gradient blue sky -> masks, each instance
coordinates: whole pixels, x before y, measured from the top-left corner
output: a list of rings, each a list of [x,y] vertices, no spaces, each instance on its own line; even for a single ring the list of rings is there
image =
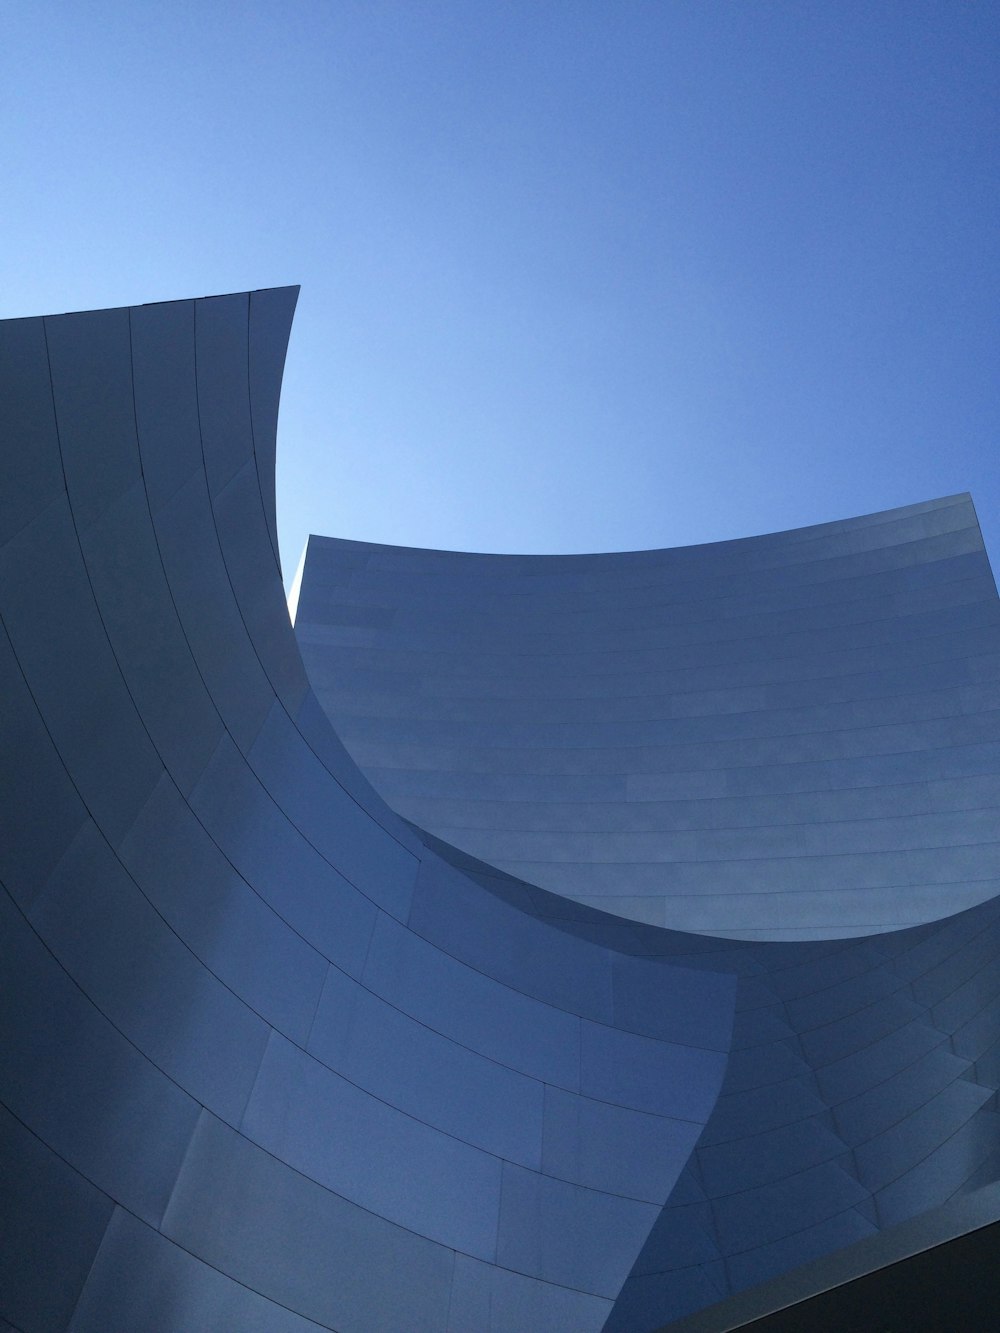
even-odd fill
[[[394,543],[499,551],[612,550],[716,540],[841,517],[971,489],[996,566],[1000,558],[998,117],[1000,9],[996,3],[570,0],[248,4],[5,1],[0,22],[0,316],[28,315],[301,282],[279,429],[279,528],[287,580],[309,531]]]

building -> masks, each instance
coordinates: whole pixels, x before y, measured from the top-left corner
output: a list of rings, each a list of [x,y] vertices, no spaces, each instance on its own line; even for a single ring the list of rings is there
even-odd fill
[[[897,811],[953,829],[950,853],[935,860],[928,845],[889,851],[911,876],[854,938],[727,938],[632,920],[524,881],[396,814],[340,742],[309,683],[282,596],[274,525],[274,430],[295,288],[1,324],[0,612],[3,614],[3,1245],[0,1320],[21,1332],[729,1328],[832,1288],[835,1326],[862,1290],[867,1314],[905,1298],[887,1265],[905,1263],[921,1292],[943,1245],[965,1268],[951,1301],[983,1299],[993,1269],[975,1249],[999,1215],[995,689],[999,615],[967,499],[835,526],[863,547],[866,531],[914,523],[927,551],[900,583],[868,572],[893,641],[892,614],[937,623],[942,655],[916,652],[915,635],[893,665],[876,645],[871,676],[928,767],[866,786],[882,837],[905,788],[925,786],[935,808]],[[938,733],[898,701],[939,690]],[[898,928],[907,885],[949,867]],[[830,821],[850,818],[838,797],[825,808]]]
[[[972,501],[965,495],[791,532],[678,549],[581,556],[503,556],[406,549],[312,536],[301,573],[295,632],[316,694],[363,772],[399,814],[510,874],[594,907],[646,923],[739,938],[826,938],[894,929],[940,918],[997,893],[996,824],[999,801],[995,721],[1000,641],[997,594]]]

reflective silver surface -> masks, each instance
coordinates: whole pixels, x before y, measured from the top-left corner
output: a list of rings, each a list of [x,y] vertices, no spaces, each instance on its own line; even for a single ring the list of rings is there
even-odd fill
[[[737,941],[669,930],[610,915],[506,874],[399,818],[352,764],[310,688],[284,607],[273,526],[274,438],[282,362],[297,291],[283,290],[0,324],[0,666],[4,825],[0,845],[0,1079],[2,1143],[0,1321],[17,1330],[450,1330],[649,1329],[920,1214],[997,1176],[998,901],[993,898],[917,927],[838,941]],[[772,836],[804,787],[723,796],[716,747],[769,746],[797,771],[825,764],[834,816],[812,822],[814,844],[787,869],[793,885],[810,857],[816,884],[837,884],[834,862],[883,888],[904,856],[912,900],[922,874],[942,901],[928,846],[907,843],[899,822],[924,818],[963,883],[982,885],[992,873],[985,820],[977,843],[950,816],[986,808],[997,767],[979,680],[954,697],[946,649],[994,634],[989,599],[929,608],[926,579],[864,519],[816,542],[830,581],[848,565],[877,598],[903,568],[915,587],[913,644],[937,623],[945,694],[965,710],[929,711],[930,675],[899,646],[897,668],[920,677],[877,756],[868,702],[857,698],[856,727],[790,735],[765,708],[760,730],[708,742],[697,711],[662,718],[731,834],[730,799]],[[732,585],[732,625],[764,672],[784,670],[773,639],[742,632],[737,600],[757,596],[761,616],[804,615],[820,595],[793,560],[783,589],[753,593],[754,559],[739,578],[724,560],[701,573]],[[949,730],[940,745],[970,769],[912,782],[894,810],[883,767]],[[969,569],[982,565],[959,502],[917,507],[918,544],[969,544]],[[862,649],[855,623],[823,629],[828,660],[879,661],[893,635],[873,619]],[[603,803],[618,780],[584,749],[565,820],[580,819],[582,791]],[[712,863],[734,897],[756,894],[761,867],[733,858]],[[605,604],[627,610],[641,578],[607,581]],[[729,652],[697,630],[691,659]],[[763,689],[715,673],[710,690]],[[518,719],[496,715],[493,734],[520,736]],[[847,781],[859,754],[878,781]],[[652,768],[633,777],[657,784],[682,771]],[[704,827],[675,828],[698,852]],[[879,841],[850,841],[866,818]],[[445,718],[426,723],[451,745]],[[762,544],[761,570],[781,552]]]
[[[1000,607],[970,497],[964,495],[817,527],[698,547],[592,556],[490,556],[380,546],[310,537],[297,602],[296,633],[314,689],[349,750],[393,809],[492,865],[579,901],[648,923],[741,938],[828,938],[915,925],[987,899],[998,891]]]

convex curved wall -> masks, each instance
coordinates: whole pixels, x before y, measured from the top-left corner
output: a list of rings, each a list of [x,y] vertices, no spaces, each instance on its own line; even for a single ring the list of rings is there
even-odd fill
[[[669,550],[586,556],[494,556],[407,549],[313,536],[307,547],[296,614],[296,633],[313,687],[352,756],[391,805],[410,820],[506,871],[587,904],[650,923],[745,938],[823,938],[885,930],[931,920],[990,897],[1000,889],[1000,606],[971,498],[961,495],[869,516],[756,538]]]

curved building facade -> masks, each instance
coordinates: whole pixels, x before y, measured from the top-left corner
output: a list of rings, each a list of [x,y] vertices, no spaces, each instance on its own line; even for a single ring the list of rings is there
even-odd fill
[[[274,520],[274,440],[282,366],[297,291],[279,290],[0,324],[0,591],[3,728],[1,1147],[0,1323],[24,1333],[364,1330],[643,1330],[685,1319],[720,1328],[793,1299],[967,1234],[996,1217],[1000,899],[937,904],[936,921],[842,940],[731,940],[626,920],[509,874],[390,810],[337,738],[305,672],[282,595]],[[990,879],[988,840],[964,842],[962,882]],[[984,573],[973,548],[968,581]]]
[[[678,549],[591,556],[491,556],[398,548],[313,536],[303,566],[295,629],[310,680],[345,744],[371,781],[404,817],[510,873],[598,908],[650,923],[743,938],[804,938],[871,933],[932,920],[1000,891],[1000,604],[971,499],[963,495],[861,518],[762,537]]]

